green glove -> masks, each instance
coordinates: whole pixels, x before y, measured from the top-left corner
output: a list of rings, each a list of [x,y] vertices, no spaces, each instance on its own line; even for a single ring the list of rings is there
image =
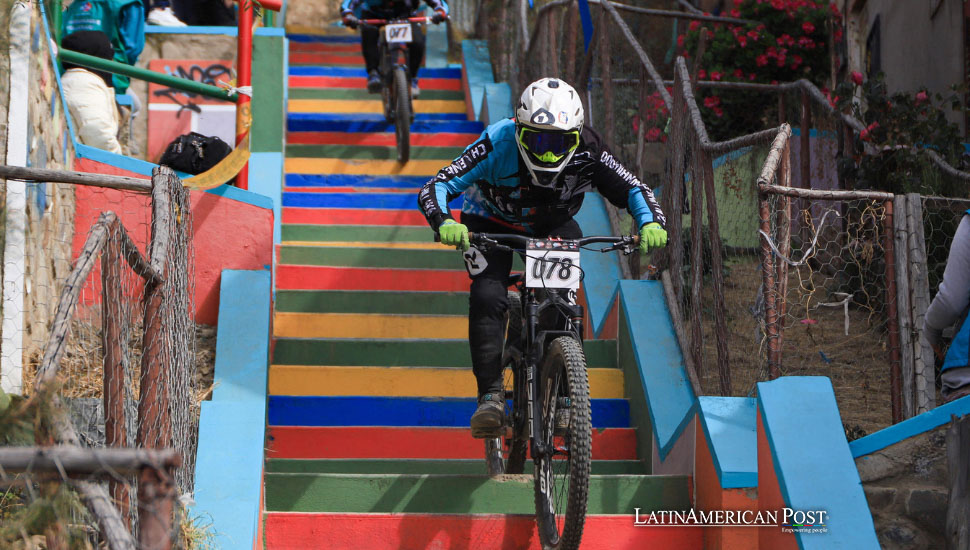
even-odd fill
[[[467,251],[470,245],[468,229],[465,225],[457,223],[455,220],[449,219],[442,223],[438,230],[442,244],[458,247],[463,251]],[[666,239],[666,233],[664,233],[664,239]]]
[[[651,222],[643,226],[640,230],[640,239],[639,248],[641,252],[646,252],[666,246],[667,240],[667,232],[658,222]]]

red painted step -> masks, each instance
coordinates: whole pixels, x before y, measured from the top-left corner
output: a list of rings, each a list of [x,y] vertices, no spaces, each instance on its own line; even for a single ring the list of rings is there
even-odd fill
[[[301,145],[347,145],[396,147],[396,136],[392,133],[333,132],[294,132],[287,133],[287,143]],[[462,133],[449,133],[427,134],[417,133],[410,136],[410,143],[412,147],[464,147],[476,140],[480,134]]]
[[[371,290],[465,292],[469,290],[470,281],[465,270],[408,269],[364,268],[319,266],[279,265],[277,269],[277,289],[286,290]]]
[[[284,187],[283,191],[288,193],[292,192],[301,193],[397,193],[416,194],[420,187],[408,188],[393,187],[391,188],[367,187],[368,188],[348,187]]]
[[[307,76],[302,75],[289,76],[288,83],[289,87],[314,88],[362,88],[366,86],[366,79],[362,77]],[[430,90],[441,90],[462,91],[462,80],[455,78],[420,78],[421,89]]]
[[[344,55],[337,53],[332,54],[323,52],[314,52],[308,53],[291,51],[289,61],[291,65],[304,64],[331,65],[355,65],[364,66],[364,58],[360,55]]]
[[[276,550],[318,549],[337,550],[426,550],[430,549],[453,550],[540,550],[534,517],[526,515],[482,515],[266,513],[265,533],[267,547]],[[587,516],[583,532],[582,550],[688,550],[702,548],[704,529],[673,527],[634,527],[634,516]]]
[[[326,427],[270,426],[269,431],[269,445],[266,458],[313,459],[345,458],[456,459],[479,459],[483,457],[483,442],[471,437],[467,428],[383,427]],[[593,431],[592,446],[592,457],[596,460],[636,460],[636,437],[634,428],[608,428]]]
[[[427,226],[427,222],[423,215],[416,208],[412,210],[353,209],[323,208],[283,207],[282,212],[282,224],[289,224],[352,225],[392,225],[415,226]]]
[[[361,45],[358,43],[337,43],[315,42],[290,42],[290,52],[352,52],[359,53],[361,50]]]

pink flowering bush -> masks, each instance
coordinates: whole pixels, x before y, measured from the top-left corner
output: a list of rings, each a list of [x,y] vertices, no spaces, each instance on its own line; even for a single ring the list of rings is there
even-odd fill
[[[707,44],[698,72],[699,79],[769,83],[787,82],[805,78],[821,87],[830,71],[829,30],[833,26],[835,41],[842,41],[842,17],[835,5],[822,0],[730,0],[721,15],[750,20],[758,23],[741,25],[692,21],[678,40],[681,54],[689,58],[696,54],[701,33],[707,33]],[[774,103],[774,96],[758,93],[701,88],[698,100],[709,132],[714,139],[725,139],[765,128],[762,122],[766,104]]]
[[[951,165],[962,170],[966,170],[959,128],[947,119],[946,110],[965,111],[961,98],[967,89],[965,85],[954,86],[948,94],[930,94],[924,90],[913,93],[888,93],[886,85],[881,77],[867,80],[860,73],[853,73],[848,80],[837,87],[829,99],[838,110],[851,114],[866,125],[854,142],[853,155],[840,157],[839,171],[855,189],[875,189],[898,193],[913,192],[949,196],[966,196],[965,183],[952,181],[929,163],[925,155],[925,149],[933,149]],[[864,154],[867,143],[871,154]],[[853,101],[858,96],[861,101]]]

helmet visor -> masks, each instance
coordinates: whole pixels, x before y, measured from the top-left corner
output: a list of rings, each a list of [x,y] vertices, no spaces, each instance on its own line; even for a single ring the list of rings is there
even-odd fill
[[[523,126],[519,130],[518,138],[524,149],[530,153],[534,160],[541,164],[553,166],[558,163],[568,154],[577,148],[579,143],[579,131],[577,130],[563,132],[559,131],[538,130]]]

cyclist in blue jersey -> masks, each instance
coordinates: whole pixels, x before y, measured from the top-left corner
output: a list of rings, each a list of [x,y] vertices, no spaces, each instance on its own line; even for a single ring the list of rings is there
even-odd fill
[[[341,14],[344,25],[352,29],[356,29],[360,19],[398,19],[414,16],[421,7],[420,0],[343,0],[341,7]],[[361,46],[367,72],[367,90],[372,93],[379,93],[382,85],[378,70],[380,63],[378,45],[379,29],[364,26],[361,30]],[[423,59],[425,50],[425,38],[418,23],[412,23],[412,41],[409,46],[408,70],[411,76],[411,91],[413,97],[418,97],[419,93],[417,74]],[[448,6],[444,0],[423,0],[434,12],[432,22],[437,24],[447,20]]]
[[[473,437],[496,437],[504,426],[504,399],[501,358],[508,302],[506,288],[512,262],[511,252],[470,250],[468,232],[514,233],[542,237],[581,238],[581,229],[573,218],[582,205],[584,192],[595,190],[618,207],[627,208],[638,224],[642,251],[666,246],[665,218],[651,190],[616,160],[593,130],[584,127],[584,110],[578,94],[567,82],[554,78],[544,78],[529,85],[521,95],[514,118],[502,120],[486,128],[479,140],[468,146],[460,156],[422,187],[417,201],[431,227],[439,233],[442,243],[465,249],[466,268],[472,280],[470,292],[469,335],[474,374],[478,385],[478,407],[471,419]],[[454,219],[447,205],[452,199],[464,194],[460,223]]]

